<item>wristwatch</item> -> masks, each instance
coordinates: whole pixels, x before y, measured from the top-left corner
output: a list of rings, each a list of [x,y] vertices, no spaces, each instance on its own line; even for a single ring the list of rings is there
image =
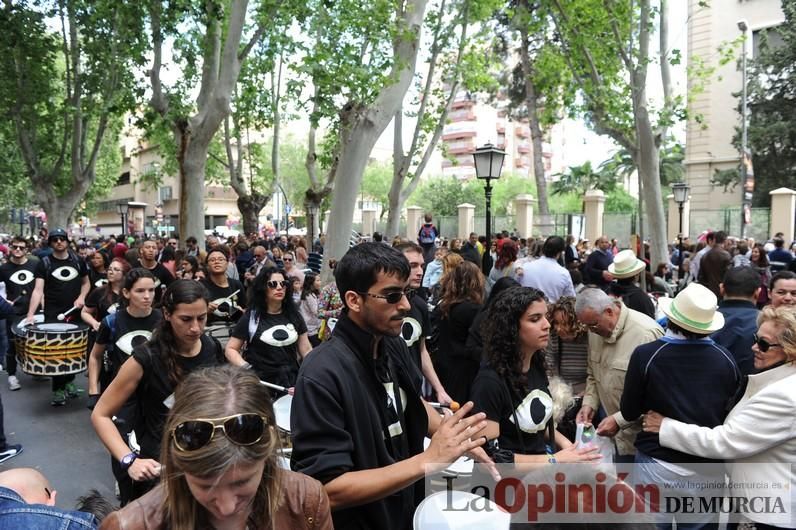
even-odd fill
[[[120,461],[120,466],[122,471],[127,471],[129,468],[138,457],[137,453],[131,452],[123,457]]]

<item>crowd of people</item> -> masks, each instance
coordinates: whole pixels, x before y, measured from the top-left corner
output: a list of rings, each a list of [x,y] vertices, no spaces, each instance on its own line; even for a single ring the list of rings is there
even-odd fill
[[[793,472],[762,464],[796,460],[796,434],[791,414],[796,406],[796,258],[780,233],[764,244],[707,231],[696,244],[672,245],[669,261],[652,265],[645,244],[630,250],[604,235],[591,244],[572,236],[522,239],[503,232],[490,241],[474,233],[465,240],[443,240],[428,214],[415,239],[367,237],[340,256],[325,256],[331,274],[322,275],[323,239],[309,243],[300,237],[239,236],[224,242],[213,234],[200,244],[195,238],[117,237],[91,241],[73,239],[57,227],[38,243],[18,236],[3,246],[0,339],[10,391],[23,387],[17,372],[27,325],[60,322],[88,329],[86,397],[71,373],[51,376],[53,408],[84,399],[96,434],[109,452],[120,510],[96,494],[85,503],[105,528],[272,528],[407,529],[424,491],[422,478],[467,455],[483,465],[486,480],[500,481],[499,463],[538,466],[605,461],[598,447],[574,443],[577,425],[591,425],[614,446],[611,462],[644,464],[637,481],[662,482],[690,476],[690,464],[727,461],[730,475],[747,473],[741,463],[761,463],[758,477],[795,484]],[[0,472],[0,529],[28,527],[20,506],[36,505],[26,517],[67,521],[60,528],[91,528],[98,523],[92,516],[55,508],[55,494],[42,474],[24,469]],[[290,427],[278,426],[273,399],[291,396]],[[23,446],[6,442],[0,414],[0,463],[19,454]],[[759,528],[776,528],[764,516],[750,515]],[[716,525],[715,513],[695,527]],[[282,430],[289,433],[289,451],[284,452]]]

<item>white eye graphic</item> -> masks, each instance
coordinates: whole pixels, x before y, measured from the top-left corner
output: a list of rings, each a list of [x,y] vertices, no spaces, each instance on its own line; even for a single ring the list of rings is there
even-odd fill
[[[72,280],[78,277],[78,272],[74,267],[63,266],[56,269],[52,272],[52,276],[60,281],[64,281],[64,282]]]
[[[261,334],[260,339],[261,341],[273,346],[284,346],[292,344],[296,342],[298,338],[298,334],[292,324],[286,325],[277,325],[266,330]]]
[[[113,314],[117,312],[118,310],[119,304],[117,303],[115,303],[108,307],[107,312],[109,314]]]
[[[99,288],[107,284],[108,282],[108,280],[107,279],[103,279],[101,278],[96,281],[94,285]]]
[[[32,282],[34,278],[34,276],[32,272],[25,270],[19,270],[12,274],[9,278],[14,284],[22,286],[26,285]]]
[[[160,279],[156,278],[155,279],[154,285],[155,289],[159,288],[161,286],[161,282]]]
[[[543,432],[549,419],[551,418],[553,405],[551,395],[540,389],[533,389],[516,409],[520,429],[525,432],[531,434],[538,432]],[[509,419],[514,424],[514,417]]]
[[[411,317],[406,317],[403,322],[401,334],[408,347],[412,347],[419,339],[422,333],[422,327],[418,321]]]
[[[115,344],[118,349],[129,355],[131,355],[135,347],[148,341],[152,337],[152,332],[145,330],[136,330],[127,333],[118,339]]]

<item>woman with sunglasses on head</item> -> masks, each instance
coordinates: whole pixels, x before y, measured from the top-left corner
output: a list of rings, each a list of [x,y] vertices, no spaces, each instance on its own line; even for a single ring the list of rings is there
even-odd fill
[[[796,479],[792,462],[796,461],[796,431],[794,427],[793,412],[796,407],[796,313],[789,307],[774,308],[767,306],[758,315],[758,329],[753,346],[755,373],[748,376],[745,384],[741,385],[742,396],[726,417],[722,424],[712,428],[679,422],[651,410],[644,416],[642,426],[645,432],[658,433],[659,445],[701,457],[725,460],[733,484],[793,484]],[[750,512],[745,515],[754,521],[757,529],[778,528],[796,528],[792,515],[796,509],[796,502],[791,497],[790,506],[784,506],[788,516],[778,519],[772,514]],[[744,494],[743,485],[740,490],[734,489],[732,495]],[[746,491],[747,495],[759,496],[759,492]]]
[[[102,394],[91,416],[93,425],[98,435],[113,457],[134,482],[132,499],[149,490],[160,475],[159,453],[164,423],[173,399],[173,391],[187,374],[199,368],[223,363],[222,347],[218,341],[204,334],[208,306],[207,291],[200,283],[189,280],[176,280],[166,290],[161,300],[162,319],[157,325],[149,341],[134,348],[132,356],[125,361],[110,385]],[[140,447],[140,453],[132,452],[115,425],[112,418],[121,411],[132,396],[138,400],[138,415],[135,430]]]
[[[101,527],[108,530],[165,528],[190,530],[208,528],[246,530],[307,529],[328,530],[332,528],[329,501],[322,485],[308,476],[283,469],[277,465],[279,441],[268,391],[251,372],[228,366],[220,368],[200,370],[189,375],[175,393],[175,402],[167,422],[162,445],[163,479],[158,487],[122,510],[109,515]]]
[[[508,456],[507,462],[542,464],[560,462],[564,463],[597,461],[600,457],[596,447],[576,449],[570,441],[555,429],[553,414],[553,400],[546,371],[544,351],[548,344],[550,328],[546,315],[548,310],[544,294],[537,289],[526,287],[513,287],[503,291],[490,307],[483,329],[485,361],[480,368],[473,384],[471,397],[478,410],[487,413],[487,426],[483,432],[490,440],[497,439],[497,443],[503,454]]]
[[[126,274],[130,271],[131,268],[128,262],[120,258],[114,258],[108,267],[107,272],[107,284],[98,289],[91,291],[87,297],[85,304],[81,311],[82,320],[92,328],[95,332],[99,330],[101,321],[108,315],[117,311]]]
[[[225,246],[219,246],[208,251],[206,258],[206,264],[208,275],[205,279],[200,280],[208,291],[210,300],[207,325],[225,324],[230,325],[238,320],[246,306],[245,297],[245,288],[239,280],[228,277],[227,272],[229,260],[229,254]]]
[[[278,269],[270,267],[262,270],[255,279],[251,289],[250,307],[236,325],[226,346],[225,355],[231,364],[253,369],[261,380],[291,389],[295,383],[300,363],[312,348],[307,335],[307,327],[292,297],[292,286],[290,280]]]

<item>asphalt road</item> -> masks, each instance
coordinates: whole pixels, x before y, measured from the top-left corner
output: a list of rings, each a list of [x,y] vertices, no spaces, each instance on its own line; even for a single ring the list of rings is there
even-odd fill
[[[93,430],[90,420],[90,412],[86,407],[86,391],[77,399],[69,400],[65,407],[52,407],[50,403],[51,391],[49,379],[36,379],[18,370],[17,375],[22,386],[20,390],[12,392],[8,390],[6,372],[0,372],[0,390],[4,413],[4,427],[8,443],[21,443],[24,451],[18,456],[0,464],[0,471],[20,467],[34,467],[48,477],[57,493],[56,502],[57,506],[68,509],[74,508],[77,498],[95,488],[114,504],[118,504],[114,494],[114,482],[110,467],[110,457]],[[78,374],[75,379],[77,386],[86,390],[87,380],[84,374]]]

